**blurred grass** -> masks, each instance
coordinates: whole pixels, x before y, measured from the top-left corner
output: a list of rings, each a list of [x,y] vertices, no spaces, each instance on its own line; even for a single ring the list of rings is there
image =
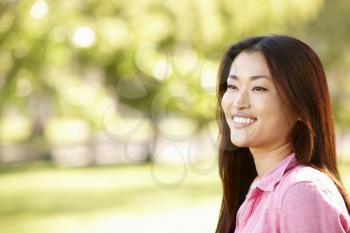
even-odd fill
[[[209,204],[220,207],[221,189],[216,166],[212,167],[204,174],[198,174],[187,165],[187,176],[181,181],[181,177],[184,167],[179,165],[175,166],[153,166],[149,164],[134,166],[114,166],[79,168],[58,168],[46,162],[41,162],[15,167],[0,167],[0,231],[8,233],[57,232],[108,232],[98,230],[92,231],[90,227],[96,222],[106,218],[116,219],[129,216],[145,216],[151,213],[160,213],[164,211],[188,208],[200,208]],[[346,188],[350,191],[350,162],[343,161],[340,165],[340,171]],[[176,183],[172,188],[166,188],[159,185],[159,181]]]
[[[192,208],[209,203],[215,203],[220,204],[220,195],[221,191],[216,166],[205,174],[198,174],[187,168],[187,175],[183,181],[180,179],[184,168],[180,166],[154,166],[150,165],[128,166],[115,166],[80,168],[57,168],[47,163],[35,163],[21,167],[0,167],[0,231],[10,233],[29,232],[87,232],[77,228],[87,223],[91,223],[102,216],[127,216],[138,215],[180,208]],[[172,188],[166,188],[159,185],[159,181],[173,183]],[[64,230],[63,225],[70,225],[69,229]],[[75,226],[74,231],[71,227]]]

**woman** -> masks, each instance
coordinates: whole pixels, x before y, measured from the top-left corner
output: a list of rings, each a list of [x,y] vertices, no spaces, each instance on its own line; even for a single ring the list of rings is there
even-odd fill
[[[294,38],[287,36],[274,35],[248,38],[230,47],[223,58],[219,72],[218,97],[218,118],[220,129],[219,170],[223,188],[223,199],[216,233],[350,233],[350,203],[345,190],[341,182],[336,162],[335,140],[332,111],[325,73],[317,54],[306,44]]]

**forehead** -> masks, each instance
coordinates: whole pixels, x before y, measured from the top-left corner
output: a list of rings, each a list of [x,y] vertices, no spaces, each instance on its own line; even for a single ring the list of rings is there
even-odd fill
[[[255,52],[242,52],[237,55],[233,62],[231,66],[230,73],[230,75],[235,75],[235,76],[244,78],[259,75],[270,77],[271,77],[268,67],[268,66],[262,53],[253,51]]]

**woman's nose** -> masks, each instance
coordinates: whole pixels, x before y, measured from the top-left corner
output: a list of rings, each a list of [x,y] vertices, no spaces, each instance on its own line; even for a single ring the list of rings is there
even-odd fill
[[[239,110],[242,109],[248,108],[250,107],[249,98],[246,92],[244,91],[243,91],[238,94],[233,102],[233,106],[234,108]]]

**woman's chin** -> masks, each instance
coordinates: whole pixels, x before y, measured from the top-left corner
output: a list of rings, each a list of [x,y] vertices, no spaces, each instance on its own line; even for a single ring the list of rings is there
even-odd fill
[[[231,138],[231,140],[232,144],[238,147],[249,147],[249,143],[247,141],[235,138]]]

